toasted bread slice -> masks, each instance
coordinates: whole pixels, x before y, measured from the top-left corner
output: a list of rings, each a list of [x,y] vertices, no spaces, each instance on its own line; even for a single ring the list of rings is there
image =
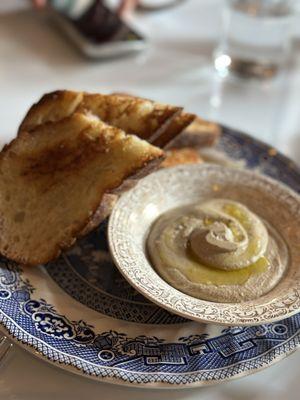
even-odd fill
[[[169,144],[173,143],[174,139],[176,142],[176,138],[190,125],[195,118],[195,115],[187,113],[182,112],[170,120],[169,123],[164,126],[153,135],[150,142],[155,145],[159,147],[163,148]]]
[[[95,116],[108,124],[119,128],[123,130],[127,133],[134,134],[152,143],[161,136],[161,143],[166,143],[171,140],[183,130],[195,117],[190,114],[187,121],[186,117],[180,118],[182,108],[157,103],[150,100],[129,96],[114,94],[110,95],[96,94],[90,94],[81,92],[63,91],[58,91],[44,95],[36,104],[31,107],[21,124],[19,131],[25,130],[29,131],[38,125],[48,121],[57,121],[63,118],[71,115],[75,112],[80,112]],[[173,121],[178,115],[177,123]]]
[[[196,115],[182,112],[182,108],[181,110],[175,114],[159,127],[149,136],[143,137],[151,143],[159,147],[163,148],[175,139],[182,132],[197,118]],[[120,97],[137,99],[147,101],[151,101],[147,99],[142,99],[136,96],[126,93],[118,92],[120,93],[113,93],[112,96],[116,96]]]
[[[197,150],[193,149],[194,148],[184,147],[186,148],[174,149],[166,150],[165,154],[166,156],[165,160],[162,162],[160,166],[164,168],[171,167],[182,164],[191,164],[202,163],[203,161]]]
[[[41,99],[37,103],[33,104],[29,110],[21,123],[19,128],[19,132],[23,130],[28,131],[28,132],[38,126],[46,122],[55,122],[72,115],[82,102],[83,98],[83,92],[65,91],[56,91],[43,95]]]
[[[158,131],[169,125],[173,118],[181,112],[183,108],[165,105],[148,100],[139,98],[127,97],[115,95],[85,94],[82,102],[79,107],[79,111],[97,116],[104,122],[122,129],[127,133],[134,134],[152,143],[152,137]]]
[[[163,154],[161,150],[134,136],[126,134],[118,128],[111,127],[95,118],[91,118],[79,113],[74,113],[70,116],[57,122],[44,123],[29,132],[23,130],[0,154],[0,193],[1,198],[0,215],[1,220],[0,253],[9,258],[24,264],[34,265],[48,262],[58,256],[62,250],[72,245],[77,237],[90,230],[106,216],[115,198],[110,194],[121,185],[125,178],[131,177],[160,160]]]
[[[213,146],[218,140],[220,136],[221,132],[221,128],[218,124],[211,122],[198,118],[194,119],[190,125],[168,145],[168,148],[194,147],[198,148],[202,147]]]

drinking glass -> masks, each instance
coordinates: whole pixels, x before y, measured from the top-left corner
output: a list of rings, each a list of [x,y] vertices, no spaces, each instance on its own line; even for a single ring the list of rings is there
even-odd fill
[[[245,77],[268,78],[274,76],[287,61],[290,53],[291,35],[291,28],[294,15],[293,1],[289,0],[226,0],[222,16],[222,33],[220,42],[214,54],[214,64],[216,69],[221,76],[226,76],[231,71],[241,76]]]

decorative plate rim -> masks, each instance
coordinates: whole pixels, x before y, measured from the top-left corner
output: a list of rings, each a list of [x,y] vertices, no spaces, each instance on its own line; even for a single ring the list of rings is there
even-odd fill
[[[261,363],[258,367],[254,366],[248,369],[242,370],[222,379],[221,381],[217,379],[207,380],[196,380],[190,383],[184,383],[176,384],[169,382],[163,382],[159,380],[151,382],[144,382],[140,383],[128,381],[116,376],[106,377],[100,375],[90,374],[85,372],[74,364],[66,364],[58,360],[46,356],[39,350],[38,346],[17,338],[17,336],[10,332],[3,320],[3,314],[0,309],[0,331],[4,333],[15,344],[37,358],[72,374],[87,378],[98,382],[121,386],[122,387],[133,387],[146,390],[149,389],[161,390],[172,389],[176,390],[193,389],[212,386],[231,381],[257,373],[283,360],[300,349],[300,338],[295,345],[287,351],[284,349],[277,358],[275,354],[269,363],[265,361],[263,357],[267,354],[275,353],[278,348],[284,347],[299,336],[299,332],[296,332],[289,340],[284,343],[274,347],[261,354],[256,358],[262,358]],[[61,352],[54,350],[54,356],[56,353],[58,359]],[[14,324],[16,329],[24,330],[19,325]],[[242,363],[242,360],[231,366],[232,367]],[[194,375],[201,375],[201,372],[197,371]],[[137,370],[135,373],[140,374]],[[25,343],[25,347],[21,345]]]
[[[243,174],[246,178],[258,176],[257,182],[261,185],[270,185],[279,197],[280,192],[288,195],[290,202],[294,201],[298,216],[300,216],[300,198],[299,194],[283,183],[268,176],[244,169],[226,168],[226,173],[221,166],[207,164],[181,165],[167,169],[162,169],[146,177],[134,187],[120,197],[111,214],[108,225],[108,242],[112,259],[122,275],[133,287],[152,302],[169,311],[196,322],[211,323],[228,326],[236,325],[243,326],[251,326],[274,322],[293,315],[300,311],[300,280],[290,287],[282,295],[263,304],[250,302],[240,303],[217,303],[196,298],[188,295],[171,286],[158,275],[151,266],[144,253],[132,243],[126,234],[126,230],[132,209],[139,191],[142,194],[160,182],[167,179],[173,183],[181,177],[186,177],[193,173],[200,175],[206,172],[218,172],[229,175],[234,180],[236,176]],[[149,274],[149,268],[154,272],[153,277]],[[253,182],[249,179],[248,184]]]

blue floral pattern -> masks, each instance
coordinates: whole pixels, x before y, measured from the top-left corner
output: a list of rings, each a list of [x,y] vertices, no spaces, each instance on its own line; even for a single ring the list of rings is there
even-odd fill
[[[127,321],[151,324],[175,324],[187,321],[183,318],[172,314],[150,302],[134,289],[129,284],[121,275],[113,263],[108,251],[106,233],[106,222],[97,229],[81,240],[80,244],[69,250],[64,256],[47,266],[48,273],[65,291],[75,299],[95,310],[101,313],[109,316]],[[86,290],[88,284],[89,291]]]
[[[86,318],[74,320],[65,313],[60,313],[48,300],[37,296],[38,289],[30,273],[15,264],[4,259],[0,259],[0,320],[3,326],[11,336],[33,348],[41,355],[58,364],[78,369],[84,374],[106,380],[121,383],[171,385],[196,385],[228,379],[263,367],[293,351],[299,346],[300,314],[276,323],[250,327],[227,327],[213,335],[207,333],[200,325],[190,333],[191,323],[170,314],[149,303],[133,290],[116,271],[109,275],[112,267],[107,250],[105,238],[105,224],[101,228],[81,241],[63,257],[40,271],[46,277],[46,270],[56,283],[66,292],[65,296],[74,303],[74,310],[79,302],[90,308],[93,314],[98,313],[99,319],[103,319],[106,329],[99,330],[89,322],[88,308],[86,306]],[[260,167],[261,171],[282,180],[300,193],[300,174],[296,166],[281,155],[269,156],[268,147],[241,134],[226,129],[219,146],[233,157],[246,159],[249,167],[254,168]],[[175,332],[174,340],[166,339],[162,333],[167,327]],[[135,329],[139,334],[131,334]]]

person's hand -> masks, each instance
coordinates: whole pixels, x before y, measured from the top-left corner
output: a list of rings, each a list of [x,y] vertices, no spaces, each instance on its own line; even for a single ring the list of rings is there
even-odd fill
[[[135,9],[137,5],[139,0],[120,0],[120,4],[118,10],[118,14],[120,15],[124,15],[129,13]],[[42,8],[47,4],[47,0],[32,0],[32,4],[37,8]]]
[[[42,8],[46,5],[47,1],[48,0],[32,0],[33,5],[37,8]]]
[[[129,13],[134,10],[137,6],[139,2],[139,0],[121,0],[120,3],[118,10],[118,14],[120,15],[124,15]]]

